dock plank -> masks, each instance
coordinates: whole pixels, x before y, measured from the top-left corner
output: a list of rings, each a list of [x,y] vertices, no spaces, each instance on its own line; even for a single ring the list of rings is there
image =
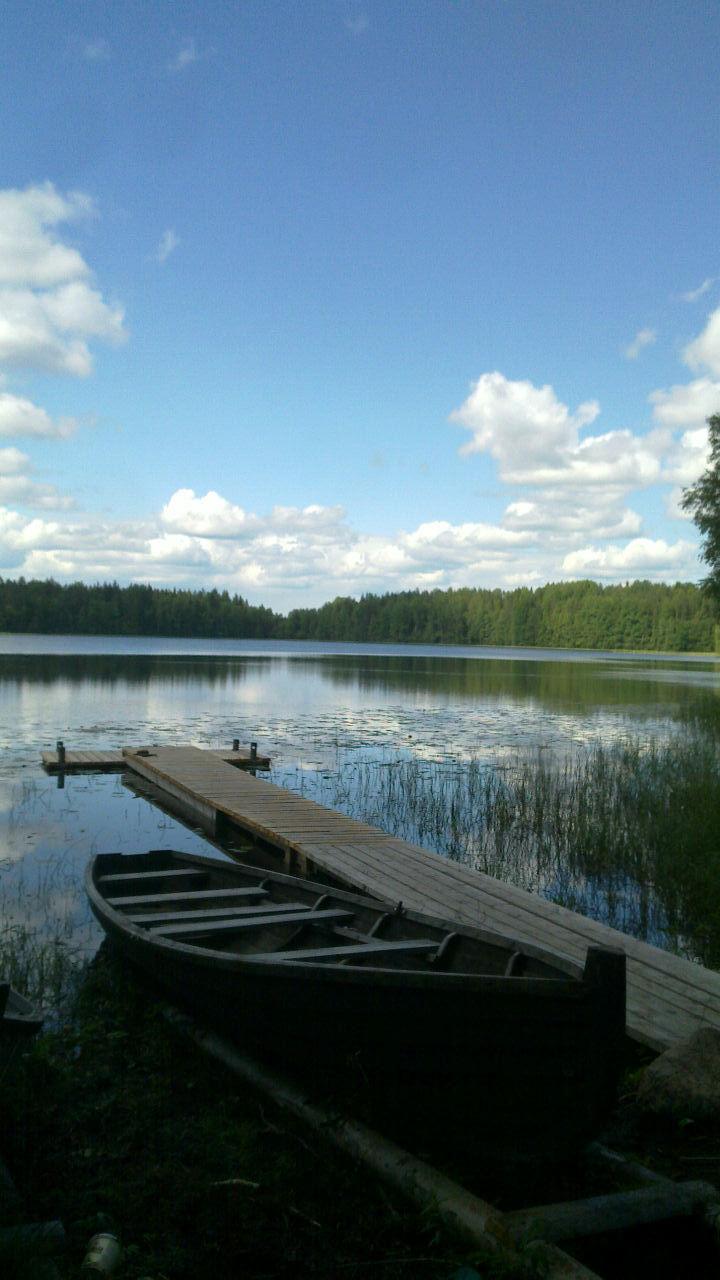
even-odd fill
[[[79,750],[65,750],[62,760],[57,749],[41,751],[41,762],[44,769],[49,773],[122,772],[129,766],[122,748],[112,749],[105,748],[100,750],[85,749]],[[241,769],[256,769],[267,770],[270,766],[270,757],[258,755],[252,757],[249,749],[244,748],[236,750],[213,749],[207,753],[215,755],[223,761]]]
[[[522,942],[548,948],[582,964],[589,945],[619,946],[625,950],[628,962],[628,1033],[656,1050],[666,1049],[702,1026],[720,1027],[720,975],[478,871],[339,813],[267,781],[230,767],[214,754],[192,747],[159,747],[141,755],[126,747],[123,754],[127,765],[166,792],[197,808],[198,815],[205,821],[208,814],[222,815],[250,834],[268,841],[302,864],[310,864],[359,891],[426,912],[508,935]]]

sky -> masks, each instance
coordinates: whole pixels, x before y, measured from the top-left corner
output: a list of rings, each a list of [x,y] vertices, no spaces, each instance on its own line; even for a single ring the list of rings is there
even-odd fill
[[[720,13],[716,0],[313,0],[4,0],[0,49],[0,576],[225,590],[283,613],[346,595],[467,586],[504,589],[586,578],[602,583],[699,581],[705,574],[697,530],[679,500],[707,463],[707,418],[720,410]]]

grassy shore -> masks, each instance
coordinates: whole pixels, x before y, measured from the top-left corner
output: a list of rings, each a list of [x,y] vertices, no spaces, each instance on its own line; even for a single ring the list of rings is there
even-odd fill
[[[90,1237],[101,1230],[117,1233],[124,1249],[117,1280],[193,1280],[222,1274],[256,1280],[375,1280],[527,1280],[544,1275],[541,1259],[520,1263],[508,1254],[470,1246],[452,1233],[433,1210],[418,1208],[328,1141],[327,1135],[301,1125],[203,1053],[168,1023],[160,1006],[126,973],[105,944],[85,971],[80,989],[60,1024],[43,1034],[5,1073],[0,1090],[0,1150],[26,1202],[23,1221],[62,1221],[67,1245],[54,1259],[55,1277],[76,1277]],[[695,1280],[717,1275],[717,1257],[694,1223],[592,1240],[569,1250],[608,1280],[670,1280],[691,1250]],[[476,1160],[467,1134],[463,1152],[420,1151],[462,1184],[501,1209],[609,1191],[614,1185],[579,1161],[575,1167],[529,1169],[523,1174]],[[609,1138],[674,1177],[702,1176],[720,1183],[720,1137],[682,1125],[651,1131],[638,1122],[632,1100],[635,1075],[630,1071]],[[48,1280],[45,1259],[31,1250],[0,1247],[2,1280]],[[0,1195],[0,1228],[17,1217],[4,1211]]]
[[[452,1235],[433,1212],[420,1209],[382,1185],[363,1168],[244,1085],[170,1028],[160,1009],[119,966],[104,947],[88,969],[80,992],[62,1025],[40,1038],[6,1075],[0,1090],[0,1150],[27,1204],[27,1221],[62,1220],[68,1244],[54,1262],[61,1278],[76,1276],[89,1239],[98,1230],[117,1231],[123,1244],[122,1279],[168,1280],[223,1275],[273,1280],[308,1276],[336,1280],[444,1279],[466,1267],[484,1277],[519,1278],[526,1273],[499,1256],[484,1255]],[[3,1279],[31,1280],[33,1262],[26,1252],[13,1258],[11,1250],[0,1262]]]

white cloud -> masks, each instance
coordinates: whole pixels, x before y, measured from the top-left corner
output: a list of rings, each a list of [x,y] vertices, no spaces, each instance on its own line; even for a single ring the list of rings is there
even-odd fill
[[[638,359],[640,354],[643,349],[655,343],[657,339],[657,331],[649,328],[644,328],[638,332],[636,336],[633,340],[625,349],[624,353],[626,358],[631,359]]]
[[[55,228],[93,215],[95,206],[88,196],[78,193],[61,196],[50,182],[22,190],[12,189],[0,190],[0,283],[44,289],[72,280],[88,278],[90,271],[78,250],[59,241]]]
[[[693,482],[699,477],[707,462],[709,433],[707,427],[703,426],[686,431],[679,440],[668,453],[664,469],[664,478],[678,485],[685,487]]]
[[[57,510],[68,510],[74,505],[72,498],[60,495],[54,486],[37,483],[30,479],[31,466],[29,457],[13,446],[0,449],[0,502],[5,503],[11,502],[34,509]]]
[[[455,526],[445,520],[422,523],[416,530],[398,537],[399,546],[413,559],[427,564],[430,560],[459,563],[489,552],[508,551],[527,544],[535,539],[524,530],[516,530],[483,523],[465,523]]]
[[[503,526],[510,528],[516,528],[542,536],[549,542],[565,544],[592,536],[605,539],[636,536],[640,531],[643,523],[640,515],[626,506],[614,495],[598,494],[595,505],[588,504],[582,505],[564,502],[560,503],[552,496],[510,503],[503,516]]]
[[[472,387],[470,394],[462,406],[450,415],[450,420],[471,432],[472,440],[461,448],[462,455],[488,451],[498,462],[502,473],[513,468],[519,455],[532,461],[559,459],[577,444],[579,430],[593,421],[599,412],[599,405],[595,401],[582,404],[573,416],[557,398],[551,386],[536,388],[528,381],[510,381],[497,372],[483,374]]]
[[[708,369],[711,374],[720,375],[720,307],[709,315],[706,327],[702,333],[683,350],[683,361],[693,370]]]
[[[26,470],[29,464],[29,457],[14,447],[9,447],[0,449],[0,476],[16,475]]]
[[[680,541],[670,545],[661,539],[635,538],[622,547],[609,546],[604,548],[590,547],[569,553],[563,561],[562,568],[564,572],[573,576],[594,576],[611,578],[640,578],[651,575],[665,576],[674,580],[684,575],[689,577],[696,567],[696,548],[688,542]]]
[[[243,509],[230,503],[214,491],[210,491],[201,498],[197,497],[192,489],[181,489],[174,493],[161,511],[161,521],[166,529],[175,533],[214,538],[237,537],[258,526],[257,518],[247,515]]]
[[[689,291],[681,295],[681,300],[688,303],[694,303],[709,290],[716,281],[717,277],[711,277],[704,280],[702,284],[697,288]]]
[[[648,399],[654,405],[653,414],[655,420],[669,427],[688,426],[705,422],[707,418],[720,411],[720,381],[715,381],[708,377],[701,377],[688,384],[672,386],[669,390],[659,389],[651,393]]]
[[[581,575],[620,580],[636,575],[665,579],[695,570],[692,547],[639,537],[640,517],[615,500],[585,507],[555,504],[555,521],[540,497],[511,503],[500,523],[432,521],[386,536],[365,534],[351,528],[341,507],[274,508],[266,514],[253,515],[213,490],[198,498],[190,488],[173,493],[156,521],[135,522],[44,520],[6,512],[0,520],[0,566],[28,576],[146,581],[158,584],[228,588],[280,609],[319,602],[334,595],[416,588],[484,585],[504,587]],[[7,501],[2,481],[23,483],[24,456],[16,452],[7,455],[4,478],[0,468],[0,498]],[[627,549],[594,545],[608,538],[628,540]]]
[[[89,344],[94,338],[117,345],[126,339],[123,309],[118,305],[108,305],[90,282],[90,270],[78,250],[59,241],[56,227],[94,213],[92,201],[78,192],[64,198],[48,182],[42,186],[18,190],[0,191],[0,286],[0,350],[0,369],[12,370],[25,369],[87,377],[94,366]]]
[[[75,505],[74,499],[68,495],[61,495],[54,486],[33,482],[26,476],[0,476],[0,503],[14,503],[24,507],[52,511],[71,510]]]
[[[644,436],[636,436],[626,429],[580,438],[580,431],[593,422],[599,413],[597,401],[585,402],[572,414],[548,385],[537,389],[529,381],[513,382],[497,372],[481,376],[462,407],[451,414],[451,421],[457,422],[472,433],[472,440],[460,450],[464,456],[477,452],[487,452],[498,462],[501,480],[506,484],[546,489],[591,490],[599,486],[620,488],[645,487],[655,482],[660,474],[662,455],[668,444],[668,434],[656,431]]]
[[[181,243],[180,238],[173,229],[167,229],[162,235],[156,253],[156,259],[161,264],[165,263],[169,256]]]
[[[199,60],[199,55],[195,39],[189,38],[183,41],[178,52],[168,65],[168,69],[172,72],[179,72],[184,70]]]
[[[120,307],[111,310],[103,301],[100,294],[81,281],[75,281],[53,290],[38,292],[25,288],[0,290],[0,365],[10,370],[28,369],[87,378],[93,369],[93,359],[89,344],[89,339],[98,338],[114,345],[120,345],[128,337],[123,327],[124,313]]]
[[[328,531],[331,536],[336,536],[340,525],[345,520],[346,514],[345,510],[340,504],[331,508],[313,504],[303,509],[292,507],[274,506],[270,518],[271,525],[276,528],[285,528],[290,527],[296,530],[311,530],[317,535]]]
[[[68,438],[76,433],[79,425],[76,419],[69,417],[61,417],[54,421],[45,410],[35,405],[29,399],[0,391],[0,437],[19,437]]]

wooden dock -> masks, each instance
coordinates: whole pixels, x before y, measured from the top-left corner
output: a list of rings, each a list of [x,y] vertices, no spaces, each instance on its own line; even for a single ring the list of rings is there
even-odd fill
[[[488,876],[315,803],[292,792],[233,768],[216,754],[191,747],[158,747],[142,752],[125,748],[123,758],[132,770],[155,785],[211,835],[231,837],[232,830],[241,830],[283,851],[289,869],[302,873],[317,869],[351,887],[423,911],[489,929],[560,952],[582,964],[589,944],[623,947],[628,963],[627,1024],[629,1036],[659,1052],[682,1040],[702,1026],[720,1027],[720,975]]]
[[[55,751],[41,751],[41,760],[43,768],[49,773],[121,772],[128,768],[128,763],[122,749],[86,750],[73,751],[65,749],[61,742]],[[267,770],[270,766],[270,758],[253,752],[252,746],[247,748],[208,750],[206,754],[216,756],[221,760],[237,768]]]

